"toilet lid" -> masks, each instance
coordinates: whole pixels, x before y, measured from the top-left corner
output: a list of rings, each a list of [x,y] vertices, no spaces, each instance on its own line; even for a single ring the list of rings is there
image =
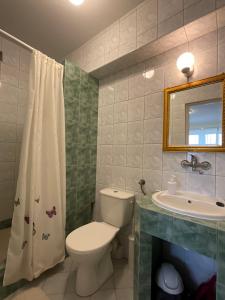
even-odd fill
[[[66,246],[75,252],[89,252],[95,250],[104,246],[108,244],[114,237],[119,230],[120,229],[109,224],[102,222],[92,222],[77,229],[73,231],[67,236],[66,241]]]

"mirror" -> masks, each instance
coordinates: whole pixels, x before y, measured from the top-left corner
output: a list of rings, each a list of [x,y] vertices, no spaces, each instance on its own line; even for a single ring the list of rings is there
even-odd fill
[[[171,88],[165,89],[164,94],[164,124],[163,147],[164,151],[202,151],[206,152],[211,151],[225,151],[225,134],[224,130],[225,120],[224,116],[225,90],[225,74],[217,76],[179,86]]]

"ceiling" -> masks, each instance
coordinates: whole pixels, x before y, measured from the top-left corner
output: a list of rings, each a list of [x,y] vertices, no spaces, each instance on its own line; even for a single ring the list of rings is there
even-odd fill
[[[62,59],[69,53],[80,46],[85,42],[143,1],[144,0],[85,0],[84,4],[80,6],[74,6],[67,0],[0,0],[0,28],[22,40],[33,47],[58,60]]]

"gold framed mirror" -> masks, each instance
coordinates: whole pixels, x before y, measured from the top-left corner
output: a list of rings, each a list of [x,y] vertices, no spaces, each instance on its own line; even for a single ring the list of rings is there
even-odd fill
[[[164,113],[163,136],[163,151],[182,151],[205,152],[225,152],[225,74],[223,74],[197,81],[170,88],[164,89]]]

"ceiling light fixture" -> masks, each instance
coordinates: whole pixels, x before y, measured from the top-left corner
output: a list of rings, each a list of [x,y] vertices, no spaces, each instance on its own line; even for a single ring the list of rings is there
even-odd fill
[[[177,62],[177,67],[187,78],[191,77],[194,71],[194,64],[195,60],[194,55],[190,52],[186,52],[184,53],[178,57]]]
[[[84,0],[69,0],[72,4],[78,6],[82,4],[83,4]]]

